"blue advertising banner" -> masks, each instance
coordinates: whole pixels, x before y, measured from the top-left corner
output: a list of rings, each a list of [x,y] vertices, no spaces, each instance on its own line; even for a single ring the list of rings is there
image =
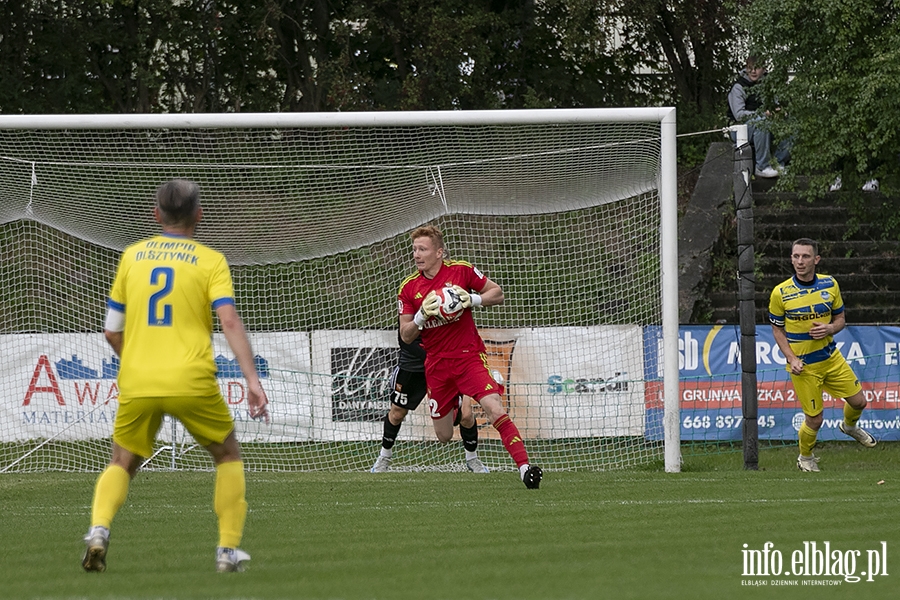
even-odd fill
[[[679,332],[679,350],[681,434],[683,441],[736,441],[742,438],[740,328],[735,325],[722,326],[681,326]],[[849,326],[834,337],[838,348],[858,376],[869,404],[859,424],[881,441],[900,441],[900,326]],[[757,326],[756,350],[759,438],[771,440],[795,440],[803,415],[785,367],[786,361],[777,346],[769,326]],[[658,328],[645,328],[645,376],[648,383],[646,396],[648,431],[661,431],[649,426],[662,421],[661,369]],[[837,429],[842,417],[843,399],[830,397],[826,392],[823,399],[825,404],[824,422],[818,440],[849,440]]]

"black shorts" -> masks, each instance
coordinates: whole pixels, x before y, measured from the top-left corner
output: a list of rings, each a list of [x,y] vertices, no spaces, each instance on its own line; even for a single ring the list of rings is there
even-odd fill
[[[427,386],[424,372],[416,372],[403,370],[398,366],[393,370],[389,382],[391,393],[390,402],[399,407],[410,411],[414,411],[425,397],[427,393]]]

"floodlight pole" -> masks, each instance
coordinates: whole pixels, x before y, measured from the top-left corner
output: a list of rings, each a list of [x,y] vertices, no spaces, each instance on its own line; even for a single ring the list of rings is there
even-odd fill
[[[737,276],[741,341],[741,366],[742,430],[744,470],[758,470],[758,420],[756,341],[756,321],[755,298],[753,204],[750,176],[753,167],[752,150],[748,140],[747,125],[737,125],[733,129],[736,133],[736,140],[733,178],[737,232],[738,270]]]

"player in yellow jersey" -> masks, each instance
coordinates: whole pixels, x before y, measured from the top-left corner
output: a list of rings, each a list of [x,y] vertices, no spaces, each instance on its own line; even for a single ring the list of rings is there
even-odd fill
[[[155,217],[164,233],[129,246],[122,254],[108,302],[104,335],[120,359],[118,408],[114,425],[111,461],[96,482],[89,530],[82,565],[86,571],[105,571],[111,521],[126,499],[130,480],[134,477],[144,457],[149,456],[164,413],[179,419],[199,444],[207,448],[216,466],[214,506],[220,528],[215,567],[220,572],[243,570],[241,563],[251,558],[239,548],[247,510],[243,465],[232,417],[218,387],[212,344],[212,310],[216,311],[223,332],[247,381],[249,416],[268,420],[268,401],[257,374],[250,342],[235,306],[232,278],[224,255],[191,239],[202,215],[197,184],[180,178],[161,184],[156,193]]]
[[[844,398],[843,419],[839,429],[867,447],[876,446],[876,439],[856,424],[867,404],[858,380],[849,365],[837,349],[833,336],[845,327],[844,305],[837,281],[832,277],[815,273],[820,259],[817,242],[809,238],[801,238],[793,242],[791,258],[795,275],[774,288],[770,296],[769,317],[775,341],[787,361],[787,367],[797,396],[806,417],[799,431],[799,447],[798,468],[803,471],[819,471],[818,458],[813,455],[812,450],[823,421],[823,389],[836,398]]]

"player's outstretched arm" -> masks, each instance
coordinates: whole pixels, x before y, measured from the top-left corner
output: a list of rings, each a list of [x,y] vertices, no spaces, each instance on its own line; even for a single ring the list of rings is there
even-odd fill
[[[234,305],[229,304],[220,306],[216,310],[223,332],[248,384],[248,398],[250,417],[255,418],[262,418],[269,424],[268,406],[268,399],[259,379],[248,336]]]

